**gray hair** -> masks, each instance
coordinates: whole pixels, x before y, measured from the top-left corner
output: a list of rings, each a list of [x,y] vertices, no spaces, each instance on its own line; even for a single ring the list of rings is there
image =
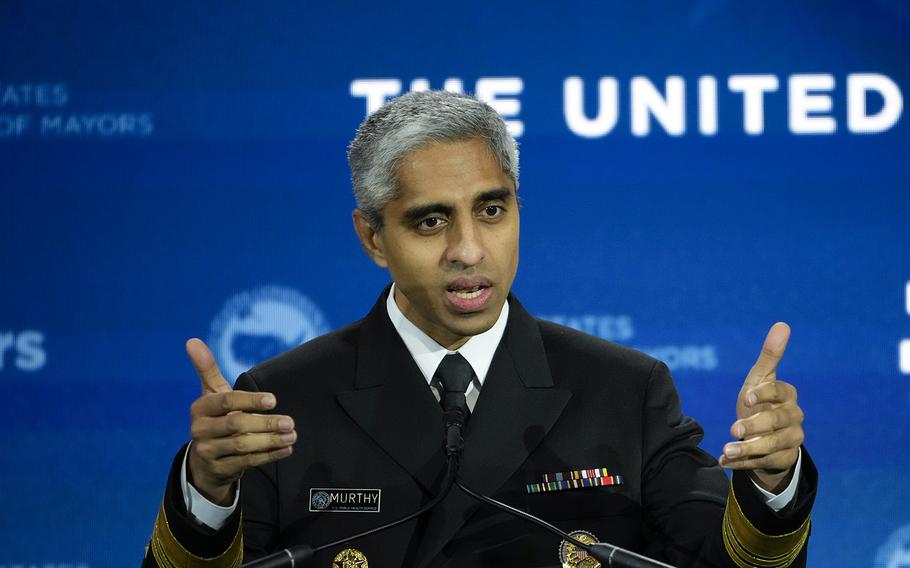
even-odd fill
[[[382,212],[385,206],[399,194],[398,165],[403,156],[429,143],[458,141],[477,137],[484,140],[504,171],[518,184],[518,154],[517,143],[509,134],[503,120],[493,108],[472,96],[442,91],[409,92],[392,100],[364,119],[348,149],[348,160],[357,207],[361,210],[372,227],[380,231],[383,226]]]

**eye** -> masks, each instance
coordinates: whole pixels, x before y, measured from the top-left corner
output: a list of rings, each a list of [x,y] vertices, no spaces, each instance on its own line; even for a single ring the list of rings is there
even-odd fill
[[[487,218],[494,218],[500,216],[505,210],[502,206],[496,205],[489,205],[484,207],[482,211],[482,215]]]
[[[443,219],[439,217],[429,217],[422,220],[417,223],[417,228],[420,230],[432,230],[437,228],[442,225]]]

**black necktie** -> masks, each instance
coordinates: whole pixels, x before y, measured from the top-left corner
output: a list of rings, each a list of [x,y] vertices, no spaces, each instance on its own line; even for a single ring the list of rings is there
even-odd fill
[[[465,392],[473,377],[473,370],[467,360],[459,353],[453,353],[445,356],[437,369],[435,376],[439,381],[441,387],[440,396],[440,402],[444,411],[453,410],[460,410],[467,419],[470,412],[466,401]]]

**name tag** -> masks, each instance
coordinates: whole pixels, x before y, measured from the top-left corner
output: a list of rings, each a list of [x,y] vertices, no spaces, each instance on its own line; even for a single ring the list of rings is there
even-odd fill
[[[310,488],[309,511],[314,513],[335,512],[380,512],[381,494],[381,489],[320,488]]]

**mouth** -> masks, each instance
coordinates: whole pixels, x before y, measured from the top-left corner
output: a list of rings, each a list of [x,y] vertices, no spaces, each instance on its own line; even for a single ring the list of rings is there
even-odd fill
[[[483,277],[462,277],[453,281],[447,286],[446,293],[447,298],[452,306],[457,311],[461,313],[470,313],[480,311],[487,307],[492,297],[492,282]]]

